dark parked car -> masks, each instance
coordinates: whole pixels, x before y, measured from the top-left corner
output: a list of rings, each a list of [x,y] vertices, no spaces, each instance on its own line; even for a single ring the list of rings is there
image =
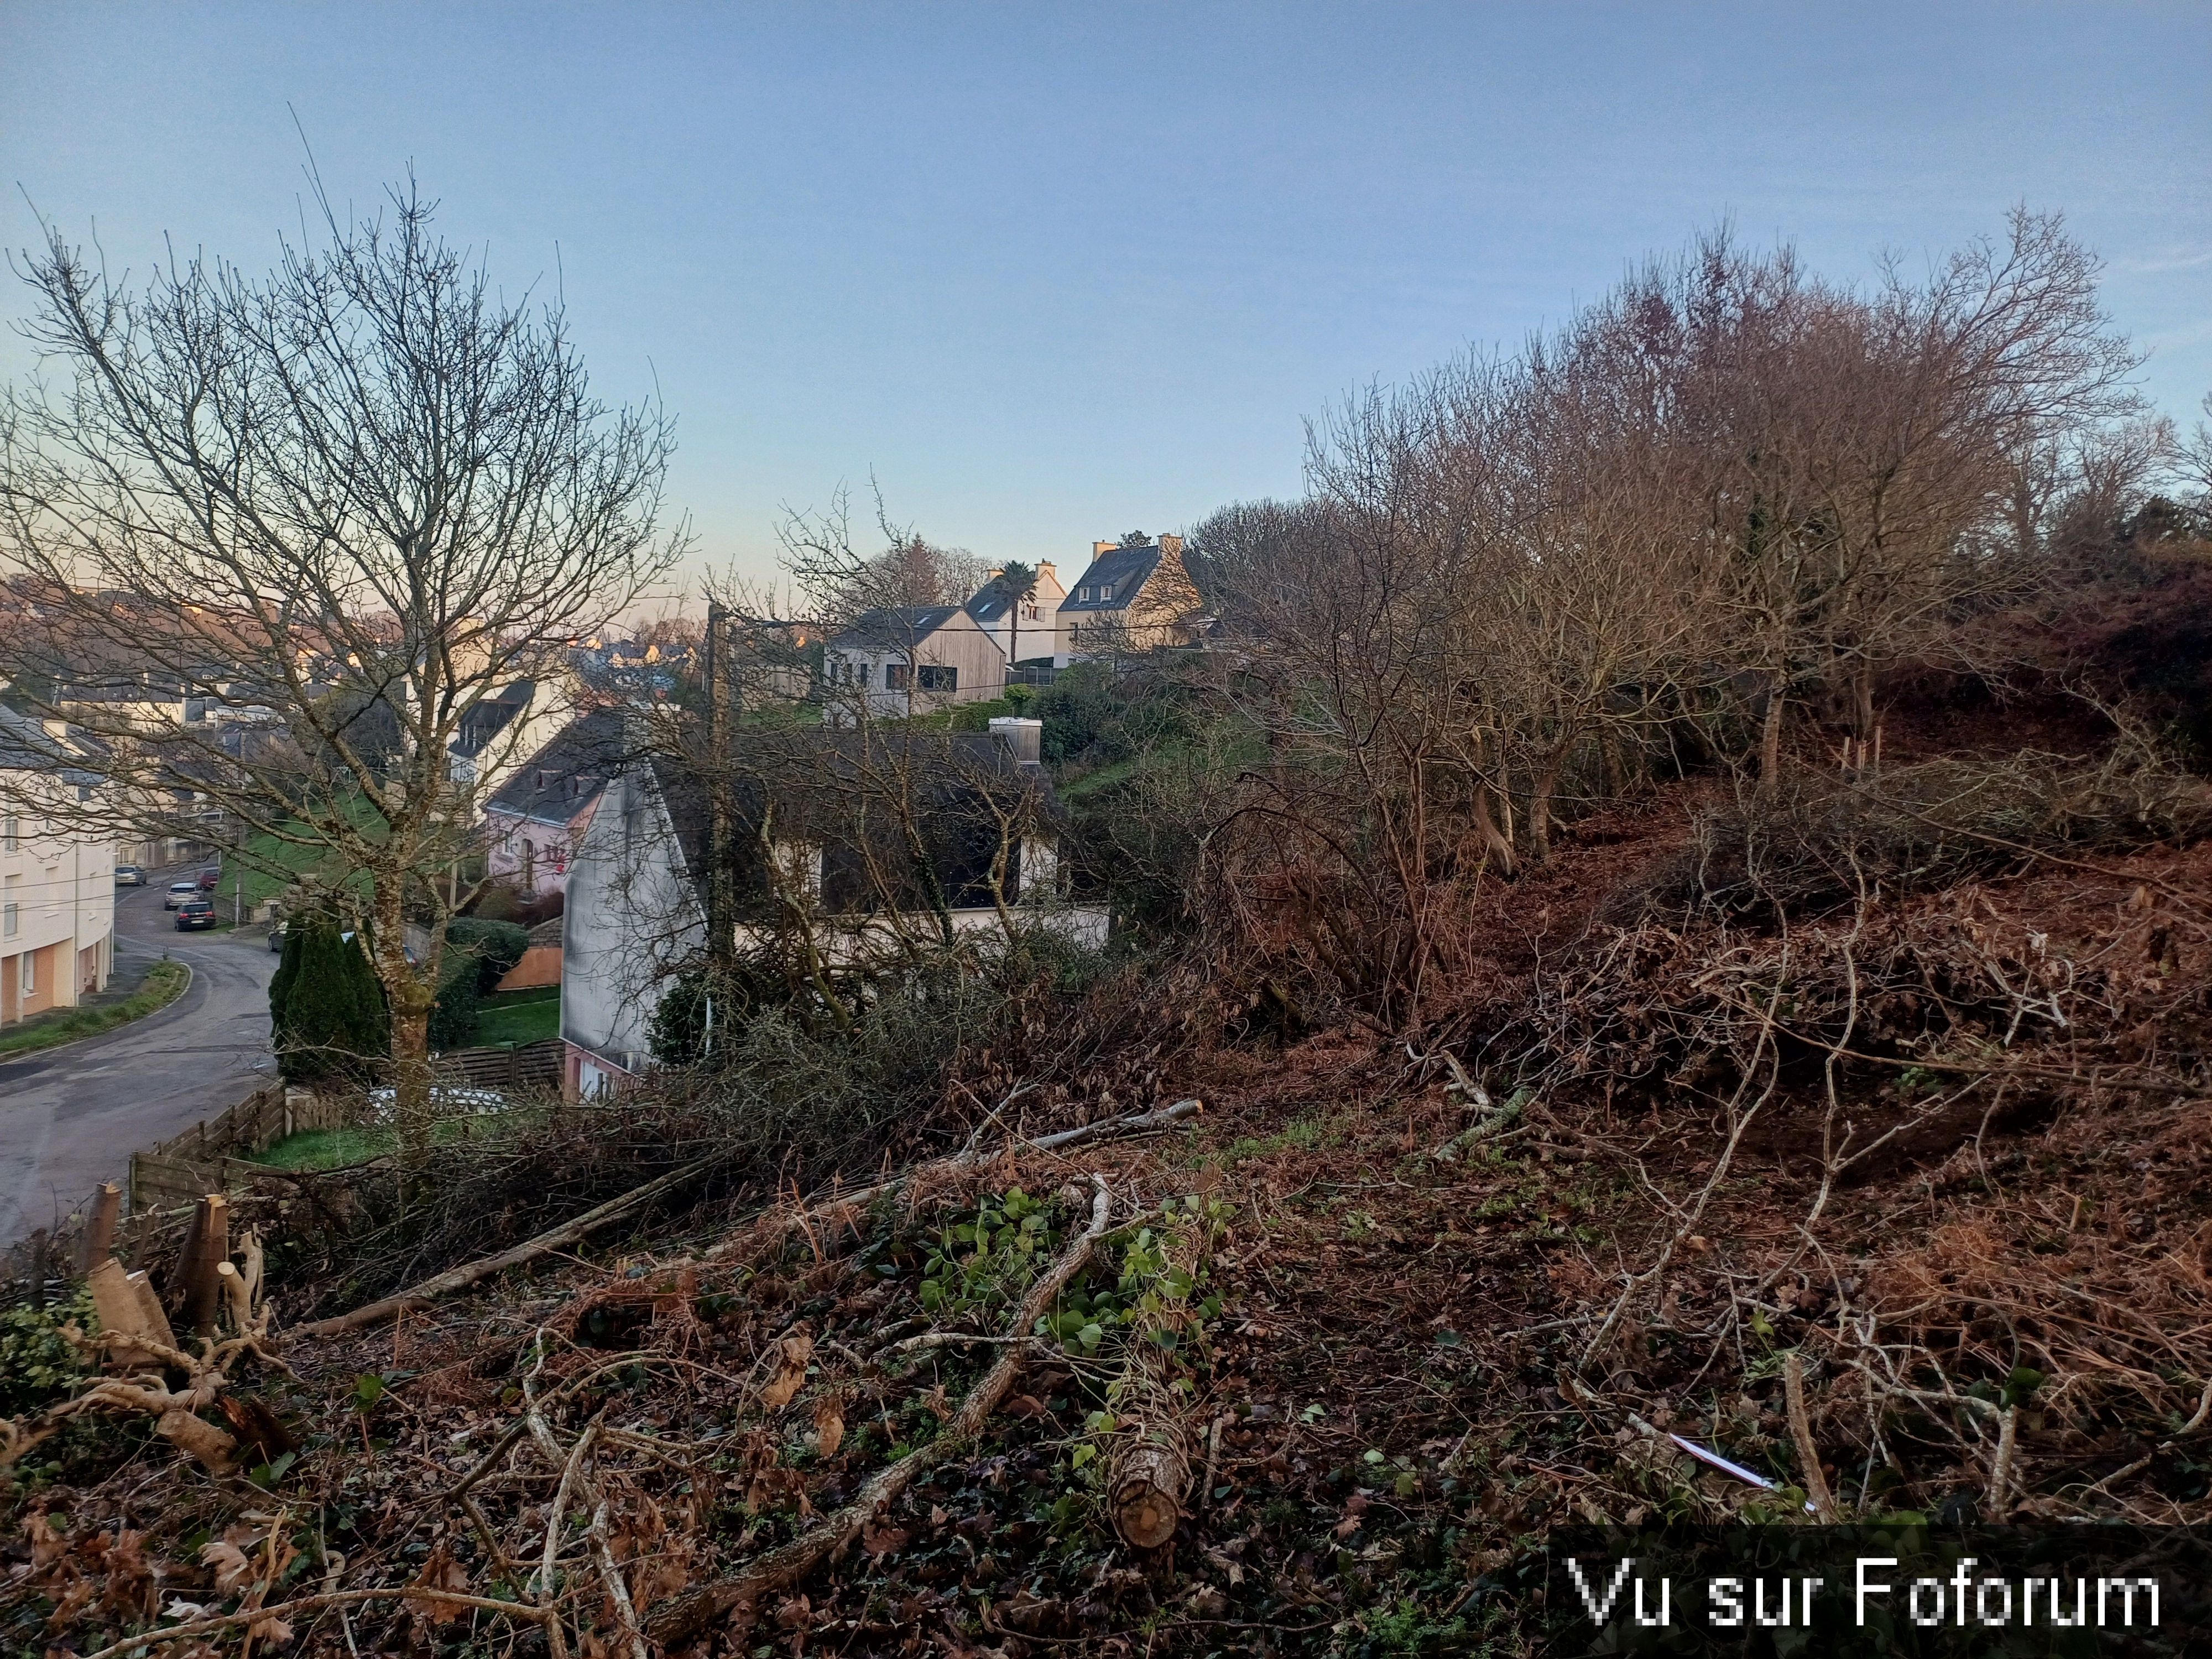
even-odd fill
[[[281,952],[285,946],[287,923],[280,919],[271,924],[268,936],[268,950],[273,953]]]
[[[133,864],[120,864],[114,867],[114,881],[117,885],[144,885],[146,879],[145,873],[142,867]]]
[[[215,902],[206,897],[186,899],[177,909],[175,925],[179,930],[212,928],[218,924]]]

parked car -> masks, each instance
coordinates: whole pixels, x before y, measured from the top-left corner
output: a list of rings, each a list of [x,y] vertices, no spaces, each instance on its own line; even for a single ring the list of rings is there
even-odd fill
[[[217,925],[216,908],[213,901],[203,896],[187,898],[177,907],[175,926],[179,930],[213,928]]]
[[[434,1084],[429,1092],[433,1115],[443,1118],[489,1115],[506,1110],[509,1103],[506,1097],[497,1091],[443,1084]],[[391,1121],[396,1104],[396,1089],[387,1086],[372,1091],[368,1097],[371,1121],[380,1123]]]
[[[115,866],[114,874],[115,884],[118,886],[125,885],[143,886],[146,881],[145,873],[142,867],[133,864],[124,864]]]
[[[217,888],[222,878],[222,871],[219,866],[203,868],[198,874],[197,884],[199,890],[211,891]]]
[[[185,902],[201,896],[201,887],[196,880],[185,880],[170,884],[166,892],[164,904],[166,909],[174,910]]]
[[[268,935],[268,949],[272,953],[279,953],[284,949],[288,923],[281,919],[271,923]]]

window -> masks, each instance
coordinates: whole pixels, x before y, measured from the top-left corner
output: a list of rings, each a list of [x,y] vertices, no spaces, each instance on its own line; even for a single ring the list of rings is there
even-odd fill
[[[903,691],[909,689],[912,671],[907,664],[891,664],[886,665],[884,684],[887,690],[894,691]]]
[[[24,998],[36,993],[36,967],[39,952],[34,950],[23,952],[19,957],[19,994]],[[12,914],[15,907],[9,905],[9,909]]]
[[[864,661],[859,665],[858,684],[860,689],[865,690],[868,688],[870,684],[872,665]]]
[[[0,937],[13,937],[17,934],[19,925],[19,907],[15,902],[10,902],[0,906]]]
[[[0,851],[13,853],[19,849],[20,820],[15,817],[10,816],[0,822]]]
[[[957,690],[957,667],[950,665],[921,665],[918,671],[920,689],[925,691],[951,692]]]
[[[1089,602],[1091,596],[1091,591],[1088,586],[1078,587],[1077,597],[1079,602]]]
[[[1109,583],[1100,586],[1099,596],[1101,601],[1110,601],[1114,595],[1114,588]]]

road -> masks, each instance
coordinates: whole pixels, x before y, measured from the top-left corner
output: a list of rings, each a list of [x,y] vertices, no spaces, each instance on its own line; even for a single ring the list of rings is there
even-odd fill
[[[218,1114],[273,1076],[267,1003],[267,986],[278,961],[258,927],[242,935],[178,933],[162,904],[163,888],[191,870],[150,873],[147,886],[117,890],[116,949],[118,963],[148,961],[166,951],[192,969],[192,984],[171,1006],[112,1032],[0,1066],[0,1246],[21,1237],[85,1199],[100,1182],[124,1178],[130,1154]]]

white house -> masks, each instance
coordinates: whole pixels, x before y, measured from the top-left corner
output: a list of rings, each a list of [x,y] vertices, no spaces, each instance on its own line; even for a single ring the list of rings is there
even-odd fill
[[[1061,811],[1040,763],[1041,722],[1001,718],[988,733],[783,732],[748,735],[732,787],[728,842],[723,852],[733,947],[740,957],[763,957],[779,948],[816,963],[832,978],[867,970],[896,939],[1002,935],[1008,927],[1046,927],[1097,947],[1107,939],[1108,912],[1067,896],[1059,845]],[[708,940],[710,813],[705,789],[668,760],[648,756],[624,764],[607,783],[568,871],[562,949],[564,1094],[590,1098],[650,1066],[655,1018],[668,984],[702,962]],[[923,899],[901,823],[918,821],[939,908]]]
[[[992,570],[986,583],[964,607],[977,626],[990,635],[1010,665],[1043,658],[1058,663],[1067,653],[1066,625],[1060,614],[1067,593],[1057,577],[1055,565],[1048,562],[1035,565],[1035,581],[1030,599],[1018,601],[1003,586],[1003,568]]]
[[[75,1006],[83,994],[104,989],[113,969],[114,847],[112,838],[86,828],[86,808],[106,786],[87,763],[95,757],[66,732],[0,708],[0,1025],[52,1008]]]

